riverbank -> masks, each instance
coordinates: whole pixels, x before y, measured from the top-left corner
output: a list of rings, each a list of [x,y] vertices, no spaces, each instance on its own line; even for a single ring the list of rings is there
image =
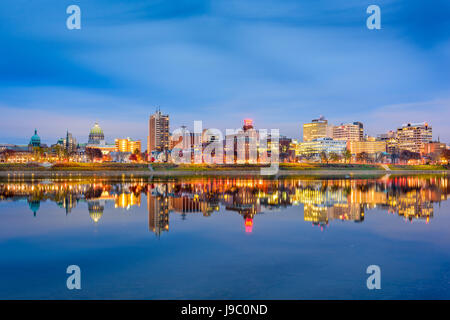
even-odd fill
[[[78,176],[86,177],[90,176],[109,177],[140,177],[163,176],[167,177],[174,176],[261,176],[261,168],[266,167],[261,165],[186,165],[162,164],[152,164],[150,169],[148,164],[129,164],[107,163],[96,164],[74,163],[67,163],[63,164],[57,164],[51,167],[44,167],[38,164],[0,164],[0,177],[32,177],[55,178]],[[273,176],[378,176],[382,175],[441,174],[447,175],[449,171],[447,167],[434,165],[408,166],[365,164],[324,164],[318,163],[304,164],[296,164],[284,163],[279,165],[278,173]]]
[[[117,171],[16,171],[12,172],[0,171],[0,178],[66,178],[91,177],[106,178],[110,177],[133,178],[168,177],[208,176],[246,177],[248,176],[255,177],[265,177],[302,176],[313,176],[318,177],[325,176],[348,177],[367,177],[372,176],[374,177],[388,175],[443,175],[448,176],[449,170],[397,170],[393,171],[379,170],[284,170],[280,170],[276,175],[268,176],[261,175],[260,171],[246,171],[240,170],[218,171],[173,171],[169,170],[159,171],[144,171],[125,171],[121,172]]]

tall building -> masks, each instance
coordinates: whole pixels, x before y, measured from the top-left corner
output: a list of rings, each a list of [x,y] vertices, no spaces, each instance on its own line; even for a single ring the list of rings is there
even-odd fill
[[[129,152],[134,153],[137,149],[140,153],[141,151],[141,141],[139,140],[133,140],[128,137],[129,138],[123,139],[115,139],[115,141],[116,151],[121,152]]]
[[[104,141],[105,140],[103,131],[101,127],[99,126],[97,122],[96,122],[90,131],[89,136],[88,144],[91,145],[102,144]]]
[[[432,127],[428,125],[425,121],[424,123],[411,123],[405,124],[401,127],[397,129],[398,148],[401,150],[407,150],[413,152],[420,153],[421,149],[424,144],[432,141]]]
[[[153,151],[159,152],[164,151],[169,149],[169,115],[163,115],[159,109],[156,113],[150,116],[149,123],[149,130],[147,146],[147,150],[150,158]]]
[[[310,122],[312,123],[307,123],[303,124],[303,140],[304,142],[308,142],[316,139],[323,138],[331,137],[331,133],[330,131],[331,127],[328,126],[328,121],[322,116],[318,119],[314,119]]]
[[[332,130],[332,136],[334,140],[357,141],[362,141],[363,139],[364,134],[363,129],[363,124],[360,122],[354,122],[352,123],[342,124],[338,126],[334,126]]]
[[[66,138],[64,142],[64,146],[66,150],[69,154],[75,152],[77,149],[77,143],[76,139],[72,136],[72,134],[67,131],[66,136]]]

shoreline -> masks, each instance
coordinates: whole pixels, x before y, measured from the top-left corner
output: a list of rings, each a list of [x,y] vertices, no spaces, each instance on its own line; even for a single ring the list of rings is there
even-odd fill
[[[255,176],[265,178],[269,178],[287,176],[344,176],[395,175],[424,175],[428,174],[437,175],[448,175],[450,170],[358,170],[349,170],[345,169],[339,170],[332,170],[328,169],[318,170],[280,170],[276,175],[261,175],[259,170],[200,170],[196,171],[182,170],[160,170],[156,171],[144,170],[103,170],[89,171],[83,170],[75,171],[67,171],[63,170],[59,171],[30,170],[22,171],[0,171],[0,178],[28,177],[45,178],[56,178],[77,176],[90,177],[94,176],[111,177],[123,176],[134,177],[159,177],[182,176]]]

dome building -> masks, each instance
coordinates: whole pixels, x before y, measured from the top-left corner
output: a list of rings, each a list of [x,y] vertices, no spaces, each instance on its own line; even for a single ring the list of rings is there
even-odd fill
[[[35,128],[35,132],[34,134],[31,138],[29,144],[29,146],[34,147],[40,147],[41,145],[41,140],[39,136],[37,135],[37,131]]]
[[[93,202],[88,202],[88,208],[89,214],[94,223],[98,223],[98,222],[101,218],[103,214],[104,208],[104,206],[100,204],[100,201],[91,201]]]
[[[103,131],[97,122],[96,122],[90,131],[89,136],[88,144],[91,145],[97,145],[104,144],[104,135]]]

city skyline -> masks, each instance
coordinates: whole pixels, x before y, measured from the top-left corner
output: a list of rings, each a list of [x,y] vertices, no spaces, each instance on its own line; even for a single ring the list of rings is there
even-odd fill
[[[378,137],[390,132],[395,132],[402,127],[413,124],[427,124],[427,121],[416,122],[406,121],[398,125],[383,132],[379,132],[372,134],[367,132],[365,124],[359,121],[350,121],[339,123],[332,123],[322,115],[320,115],[320,119],[313,119],[303,123],[299,123],[300,137],[295,137],[284,135],[282,129],[280,129],[281,135],[302,142],[310,141],[309,139],[305,140],[304,131],[304,126],[318,120],[322,121],[322,120],[326,121],[329,128],[325,135],[330,134],[330,138],[334,136],[332,131],[344,126],[355,125],[355,124],[364,125],[364,127],[359,134],[361,139],[368,137]],[[126,133],[119,133],[118,137],[110,134],[105,134],[103,140],[112,145],[116,143],[115,141],[119,139],[123,140],[125,138],[130,139],[130,135]],[[71,130],[67,129],[63,135],[53,137],[46,141],[45,140],[39,132],[39,134],[42,143],[49,146],[55,144],[68,133],[72,134]],[[9,141],[0,141],[0,144],[27,145],[30,143],[30,137],[25,136],[20,139],[21,143],[16,143]],[[79,144],[90,144],[90,134],[84,134],[80,135],[82,138],[75,137]],[[141,141],[144,146],[148,147],[149,127],[149,121],[147,121],[147,125],[146,134],[143,139],[135,139],[133,140]],[[171,135],[174,130],[186,127],[189,131],[193,132],[193,123],[189,126],[184,125],[178,128],[173,128],[169,123],[169,134]],[[431,137],[431,141],[439,141],[448,144],[447,141],[442,140],[439,134],[434,133]],[[88,126],[87,131],[91,130],[94,127],[99,126],[99,122],[95,121],[93,127],[92,125]],[[235,129],[241,127],[237,124],[236,126],[228,129]],[[36,131],[40,131],[38,127],[33,129],[36,135]],[[148,118],[151,119],[155,114],[150,114]],[[247,121],[247,119],[241,119],[241,126],[243,121]],[[159,109],[155,113],[161,112]],[[335,133],[334,139],[336,139],[336,135]],[[145,151],[144,147],[141,151]],[[341,140],[338,137],[337,140]]]
[[[27,143],[28,130],[38,129],[44,142],[63,134],[68,130],[81,141],[93,122],[101,121],[109,141],[124,134],[146,142],[147,124],[145,120],[158,105],[169,115],[174,128],[192,124],[194,120],[201,120],[209,127],[221,129],[234,128],[244,118],[252,118],[259,128],[281,128],[281,134],[299,139],[301,135],[300,125],[322,114],[333,124],[362,121],[368,134],[375,135],[395,128],[406,122],[430,122],[441,141],[450,142],[450,130],[446,121],[450,116],[450,98],[448,90],[449,42],[447,35],[449,6],[444,0],[430,7],[419,0],[401,4],[387,0],[377,2],[382,10],[382,30],[368,30],[365,25],[367,3],[356,1],[339,4],[328,1],[315,2],[273,1],[230,1],[227,5],[205,1],[142,2],[130,1],[125,5],[98,0],[79,2],[83,15],[82,29],[69,31],[65,28],[66,4],[62,3],[41,8],[42,3],[26,3],[27,11],[22,10],[22,1],[7,1],[0,14],[1,25],[0,38],[3,44],[0,83],[0,143]]]

